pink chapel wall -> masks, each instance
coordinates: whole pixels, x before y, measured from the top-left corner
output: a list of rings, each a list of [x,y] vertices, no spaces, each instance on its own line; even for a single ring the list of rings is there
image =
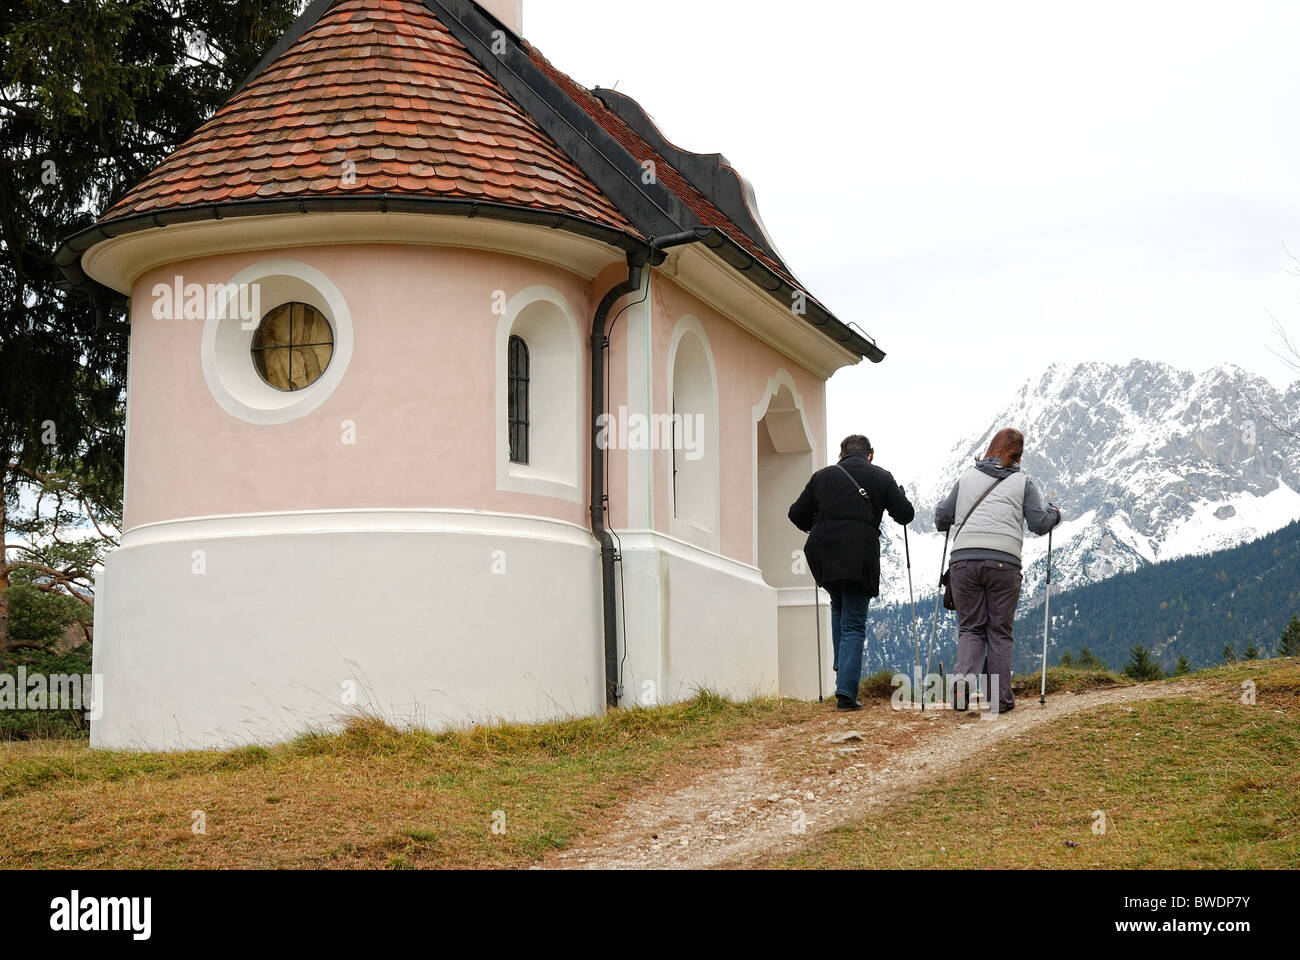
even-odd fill
[[[532,260],[478,251],[404,245],[309,247],[208,257],[151,270],[136,282],[132,305],[130,411],[125,528],[191,517],[359,508],[485,510],[553,518],[586,526],[588,371],[587,341],[593,307],[606,289],[626,276],[622,265],[610,266],[591,282],[560,268]],[[157,283],[224,283],[245,268],[269,258],[295,260],[317,269],[334,283],[350,308],[356,343],[347,374],[321,407],[301,419],[278,425],[251,425],[225,412],[207,387],[201,361],[202,320],[154,319],[152,289]],[[575,314],[582,348],[581,502],[496,489],[495,343],[499,317],[491,308],[498,289],[508,297],[540,283],[555,288]],[[753,412],[778,369],[792,375],[824,461],[824,382],[657,272],[651,289],[653,401],[656,412],[669,410],[669,347],[679,319],[689,313],[705,330],[717,370],[720,426],[720,553],[743,563],[753,563]],[[611,410],[627,403],[627,313],[614,328],[609,361]],[[609,452],[610,517],[614,527],[627,528],[627,454],[615,448]],[[655,530],[670,532],[672,452],[654,452]],[[343,443],[344,422],[355,424],[355,444]]]
[[[656,412],[670,410],[669,352],[673,335],[682,316],[691,315],[701,322],[716,366],[720,424],[719,437],[720,554],[748,565],[755,562],[754,527],[754,434],[753,409],[764,397],[770,380],[781,369],[792,375],[822,464],[825,460],[825,381],[747,332],[658,271],[652,285],[652,335],[653,403]],[[671,525],[672,452],[660,450],[654,452],[654,529],[668,535]],[[611,409],[627,403],[627,341],[629,326],[625,313],[611,337]],[[625,499],[616,492],[627,490],[628,465],[625,452],[613,451],[610,458],[611,521],[615,527],[626,527],[629,513]]]
[[[512,256],[431,246],[361,245],[309,247],[208,257],[155,269],[139,277],[133,293],[125,529],[181,518],[273,512],[354,509],[463,509],[525,514],[587,525],[585,506],[580,502],[497,489],[495,351],[499,315],[492,313],[494,292],[501,290],[509,297],[536,284],[550,285],[566,299],[577,320],[581,345],[588,339],[594,285],[558,267]],[[205,380],[201,356],[203,320],[154,319],[152,287],[181,275],[186,283],[225,283],[242,270],[271,258],[299,261],[325,274],[347,302],[354,326],[355,348],[345,377],[319,408],[300,419],[279,425],[253,425],[228,414],[215,400]],[[585,491],[587,463],[584,417],[580,487]],[[355,444],[344,444],[345,421],[355,424]],[[587,410],[589,392],[583,386],[582,409]]]

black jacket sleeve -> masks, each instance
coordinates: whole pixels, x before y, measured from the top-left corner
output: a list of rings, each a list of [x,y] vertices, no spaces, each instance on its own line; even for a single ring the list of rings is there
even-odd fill
[[[896,483],[892,475],[886,472],[885,476],[886,482],[883,497],[884,506],[893,520],[902,525],[908,525],[915,517],[915,509],[908,499],[902,487]]]
[[[789,510],[788,517],[793,524],[803,532],[808,533],[812,530],[817,513],[817,500],[813,489],[815,476],[809,481],[802,493]]]

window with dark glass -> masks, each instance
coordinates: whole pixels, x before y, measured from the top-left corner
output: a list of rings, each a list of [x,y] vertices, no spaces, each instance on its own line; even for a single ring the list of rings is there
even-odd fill
[[[302,302],[291,302],[275,307],[263,317],[252,339],[251,350],[253,361],[258,373],[267,384],[278,390],[290,392],[304,389],[317,381],[328,367],[334,348],[333,331],[328,321],[316,308]]]
[[[530,360],[528,347],[525,341],[517,336],[511,336],[508,347],[508,404],[510,460],[515,464],[529,464],[530,393]]]

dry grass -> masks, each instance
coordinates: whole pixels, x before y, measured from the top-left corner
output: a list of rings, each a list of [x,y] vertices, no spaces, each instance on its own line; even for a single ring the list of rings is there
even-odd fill
[[[535,727],[501,726],[441,734],[396,731],[376,721],[358,720],[339,735],[312,735],[282,746],[180,754],[126,754],[90,751],[84,742],[0,743],[0,868],[518,868],[600,832],[616,807],[635,797],[668,791],[734,759],[737,745],[761,736],[789,740],[792,759],[809,725],[824,721],[831,706],[772,700],[738,704],[704,693],[688,703]],[[805,852],[779,865],[804,867],[969,866],[1051,867],[1300,866],[1300,660],[1237,664],[1197,676],[1215,692],[1212,701],[1171,698],[1075,716],[1003,745],[979,766],[932,783],[903,806],[816,839]],[[918,722],[895,722],[865,758],[926,736]],[[1099,678],[1060,675],[1060,689],[1085,689]],[[1101,808],[1109,818],[1106,836],[1091,833],[1091,812]],[[1241,686],[1254,682],[1257,704],[1241,704]],[[205,813],[206,835],[191,830],[195,810]],[[505,833],[493,833],[495,811],[505,814]]]
[[[1196,676],[1215,690],[1212,700],[1181,698],[1140,702],[1064,719],[1030,737],[1017,738],[973,766],[936,780],[903,806],[828,833],[804,850],[774,865],[802,868],[1269,868],[1297,868],[1300,861],[1300,659],[1232,665]],[[1255,682],[1256,704],[1242,703],[1242,682]],[[1094,810],[1105,813],[1106,833],[1093,833]]]
[[[601,819],[602,812],[651,784],[716,761],[722,746],[772,726],[807,720],[814,707],[777,699],[736,704],[706,693],[685,704],[534,727],[503,726],[443,734],[396,731],[379,722],[358,720],[337,736],[310,735],[284,746],[182,754],[121,754],[90,751],[83,742],[0,744],[0,867],[71,868],[470,868],[523,866],[552,849],[563,848]],[[207,834],[198,836],[192,829],[194,811],[204,811]],[[494,812],[505,813],[505,833],[493,833]]]
[[[1050,694],[1064,692],[1080,693],[1104,687],[1131,685],[1134,681],[1122,675],[1101,669],[1049,667],[1046,676],[1046,692]],[[863,678],[859,690],[859,698],[864,701],[875,699],[891,699],[896,689],[893,680],[895,674],[889,671],[882,671]],[[1040,673],[1018,674],[1013,677],[1012,688],[1017,697],[1038,697],[1042,684]]]

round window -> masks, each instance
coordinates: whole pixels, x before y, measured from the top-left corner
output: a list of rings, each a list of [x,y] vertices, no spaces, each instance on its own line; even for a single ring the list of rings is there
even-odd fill
[[[276,307],[265,315],[253,336],[251,346],[252,359],[259,375],[271,387],[286,392],[302,390],[316,382],[328,367],[334,351],[334,333],[328,321],[314,306],[300,302],[289,302]]]

